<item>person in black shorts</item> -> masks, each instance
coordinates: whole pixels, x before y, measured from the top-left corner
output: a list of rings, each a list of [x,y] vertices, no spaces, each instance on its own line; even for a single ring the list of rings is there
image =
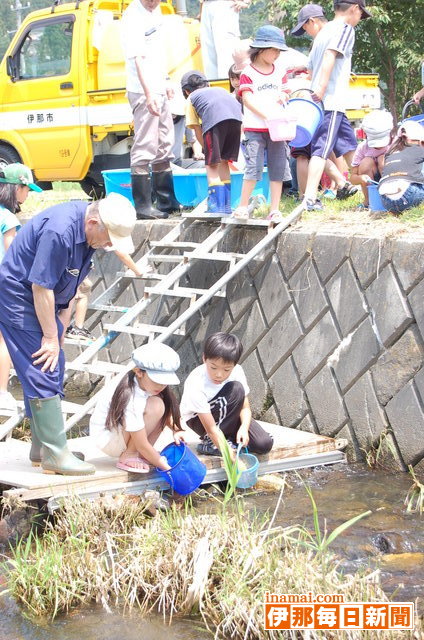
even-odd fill
[[[229,163],[237,160],[239,152],[242,116],[241,105],[230,93],[219,87],[210,87],[204,74],[198,71],[189,71],[183,75],[181,82],[183,93],[187,99],[186,110],[186,126],[194,129],[197,139],[202,145],[204,151],[208,185],[208,200],[207,211],[211,214],[231,214],[231,192]]]

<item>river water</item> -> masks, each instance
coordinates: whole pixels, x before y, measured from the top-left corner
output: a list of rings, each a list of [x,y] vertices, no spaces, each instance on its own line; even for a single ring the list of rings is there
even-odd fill
[[[336,465],[302,472],[302,476],[312,489],[318,508],[321,525],[331,531],[340,524],[364,511],[371,510],[372,514],[358,522],[336,539],[331,548],[342,560],[342,568],[349,571],[364,567],[380,567],[383,589],[397,601],[418,601],[419,610],[424,614],[424,516],[406,513],[403,502],[411,483],[410,475],[370,471],[362,465]],[[73,611],[49,624],[39,626],[24,618],[16,604],[4,596],[0,601],[0,640],[96,640],[103,638],[110,640],[201,640],[211,637],[196,619],[175,619],[170,628],[158,615],[144,621],[137,612],[123,616],[116,612],[108,613],[98,606]],[[288,474],[289,487],[284,491],[284,500],[275,522],[282,525],[304,524],[312,530],[312,512],[310,502],[300,479],[294,474]],[[274,509],[277,498],[276,492],[245,495],[246,507],[261,512]]]

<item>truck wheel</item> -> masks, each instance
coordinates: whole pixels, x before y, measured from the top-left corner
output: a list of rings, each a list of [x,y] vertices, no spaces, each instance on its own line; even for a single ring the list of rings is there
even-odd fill
[[[4,144],[0,144],[0,164],[10,164],[14,163],[21,162],[21,158],[14,148]]]
[[[80,183],[81,187],[85,193],[95,200],[105,197],[105,191],[104,184],[96,182],[96,181],[89,177],[85,177]]]

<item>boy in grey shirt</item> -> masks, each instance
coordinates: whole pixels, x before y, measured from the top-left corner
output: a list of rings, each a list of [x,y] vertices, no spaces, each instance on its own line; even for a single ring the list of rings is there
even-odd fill
[[[351,72],[351,60],[355,39],[354,27],[362,20],[372,16],[366,9],[365,0],[334,0],[335,18],[324,26],[315,38],[309,58],[308,66],[312,79],[313,100],[324,102],[324,119],[315,134],[311,144],[311,160],[309,164],[307,186],[306,186],[304,203],[307,210],[322,209],[322,205],[317,198],[318,187],[327,159],[333,150],[338,158],[343,155],[350,165],[357,144],[353,130],[345,114],[345,100]],[[346,183],[345,189],[351,187],[350,183]]]

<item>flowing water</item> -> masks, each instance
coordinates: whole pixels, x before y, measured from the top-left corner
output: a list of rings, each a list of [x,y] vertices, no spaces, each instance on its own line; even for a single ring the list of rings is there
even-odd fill
[[[362,465],[338,465],[301,472],[302,476],[312,489],[318,508],[321,525],[330,531],[347,520],[369,509],[372,514],[358,522],[336,539],[331,548],[341,557],[343,570],[350,571],[365,567],[380,567],[383,587],[388,595],[399,601],[418,601],[419,611],[424,612],[424,516],[406,513],[403,501],[411,483],[410,475],[370,471]],[[158,615],[144,621],[138,613],[122,616],[116,612],[108,613],[98,606],[74,611],[44,626],[38,626],[25,619],[16,604],[4,596],[0,601],[0,640],[96,640],[100,638],[111,640],[203,640],[210,637],[196,619],[175,619],[171,627],[166,625]],[[301,481],[295,474],[288,474],[289,487],[284,491],[284,500],[275,522],[281,525],[305,524],[309,529],[313,529],[311,504]],[[260,512],[273,511],[277,500],[277,493],[252,493],[245,497],[247,507]],[[208,507],[203,503],[202,510]]]

